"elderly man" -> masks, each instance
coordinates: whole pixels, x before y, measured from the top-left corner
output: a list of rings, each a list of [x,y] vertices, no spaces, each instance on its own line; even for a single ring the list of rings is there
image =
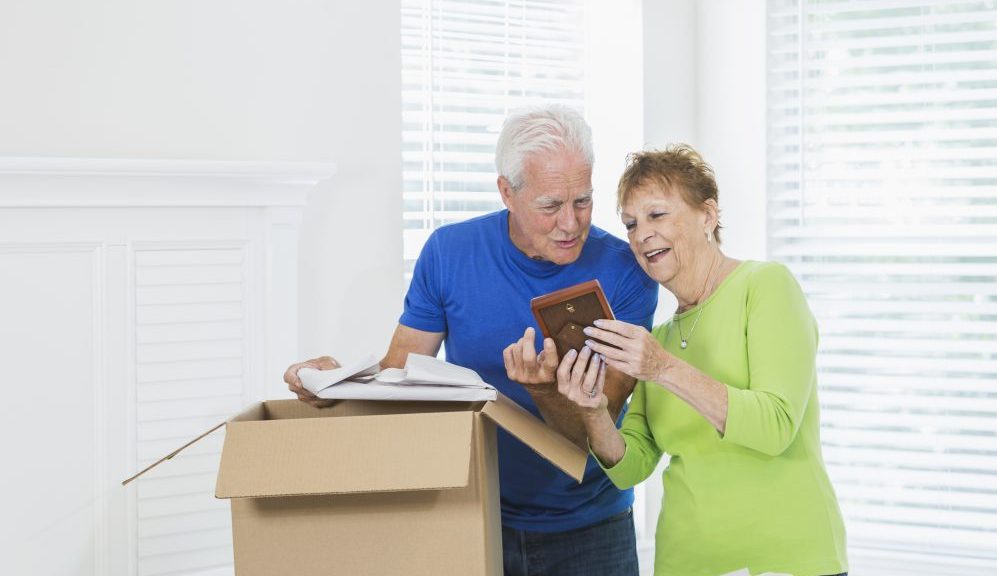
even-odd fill
[[[626,243],[591,225],[593,155],[590,129],[580,114],[562,106],[553,105],[511,114],[503,125],[496,152],[499,191],[507,209],[436,230],[429,238],[417,262],[402,314],[381,367],[402,367],[409,352],[436,355],[445,341],[447,361],[473,369],[486,381],[583,447],[587,447],[581,419],[556,389],[558,359],[553,341],[547,338],[538,354],[530,298],[595,278],[599,280],[618,319],[650,328],[658,289],[637,264]],[[583,483],[574,481],[501,429],[498,436],[505,574],[633,575],[638,573],[632,514],[633,491],[618,491],[590,458]],[[613,416],[618,419],[635,380],[612,370],[606,377],[605,389]],[[323,357],[292,365],[284,378],[300,399],[319,405],[323,403],[301,387],[296,371],[305,366],[329,370],[339,365],[331,357]]]

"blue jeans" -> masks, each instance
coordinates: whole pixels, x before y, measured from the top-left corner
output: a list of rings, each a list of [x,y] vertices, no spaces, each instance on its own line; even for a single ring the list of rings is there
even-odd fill
[[[503,527],[503,555],[505,576],[638,576],[639,571],[632,511],[628,510],[589,526],[565,532],[549,533],[529,532]]]

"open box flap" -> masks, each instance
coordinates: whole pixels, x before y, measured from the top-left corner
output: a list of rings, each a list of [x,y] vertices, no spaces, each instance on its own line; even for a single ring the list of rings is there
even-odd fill
[[[232,417],[225,421],[219,423],[203,433],[166,455],[156,461],[137,473],[122,482],[123,487],[164,462],[171,459],[182,451],[204,438],[225,425],[225,423],[248,420],[259,420],[264,418],[265,411],[263,402],[259,402],[250,405]]]
[[[233,422],[228,425],[216,486],[216,498],[289,496],[294,495],[359,493],[454,488],[465,487],[469,479],[473,416],[473,411],[452,412]]]
[[[480,411],[498,425],[529,446],[544,458],[578,481],[582,481],[588,457],[587,453],[569,440],[546,425],[526,410],[504,395],[499,393],[495,401],[486,402]]]

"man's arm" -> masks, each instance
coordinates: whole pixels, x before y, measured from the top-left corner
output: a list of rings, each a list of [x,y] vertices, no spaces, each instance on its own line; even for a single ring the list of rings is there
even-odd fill
[[[557,377],[558,359],[554,341],[548,337],[544,342],[544,349],[538,356],[535,351],[535,330],[531,327],[526,329],[522,338],[505,349],[503,353],[507,374],[510,379],[523,385],[540,411],[545,422],[560,432],[575,444],[587,450],[587,436],[579,411],[569,400],[557,391]],[[635,385],[635,379],[613,369],[608,369],[603,393],[607,396],[609,412],[615,422]],[[586,366],[593,354],[586,347],[577,357],[565,358],[561,362],[585,361]]]
[[[381,368],[391,367],[400,368],[404,366],[409,352],[434,356],[438,353],[444,337],[443,333],[428,332],[415,329],[399,324],[396,328],[387,352],[380,362]],[[317,407],[325,407],[333,405],[336,400],[325,400],[319,398],[303,387],[297,373],[302,368],[306,367],[322,370],[334,369],[340,365],[333,357],[323,356],[291,365],[285,372],[284,379],[290,389],[299,399]]]
[[[436,357],[444,339],[445,334],[441,332],[427,332],[399,324],[396,328],[387,352],[380,362],[381,368],[403,368],[409,352]]]

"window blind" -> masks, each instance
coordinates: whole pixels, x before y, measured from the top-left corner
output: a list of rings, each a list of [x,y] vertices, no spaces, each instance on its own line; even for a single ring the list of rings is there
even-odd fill
[[[407,278],[429,233],[442,224],[464,220],[503,207],[496,186],[494,151],[501,125],[508,111],[522,106],[556,102],[584,110],[584,0],[402,0],[402,53],[404,248]]]
[[[960,574],[974,573],[966,566],[997,567],[997,1],[840,0],[768,0],[768,247],[770,258],[787,263],[801,282],[822,330],[818,360],[824,453],[846,520],[851,547],[959,557]]]

